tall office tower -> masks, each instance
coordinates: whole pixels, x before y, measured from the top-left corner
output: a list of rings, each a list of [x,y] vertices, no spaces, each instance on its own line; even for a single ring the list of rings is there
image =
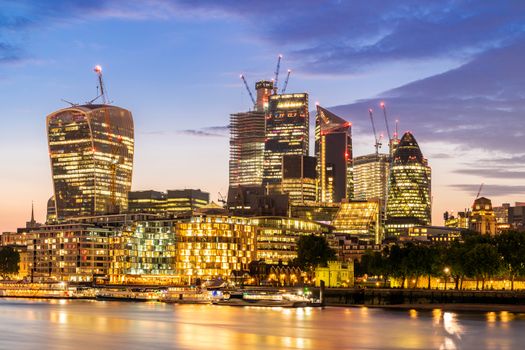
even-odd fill
[[[298,155],[285,155],[283,158],[283,167],[282,192],[288,194],[290,204],[294,205],[302,205],[315,202],[316,198],[316,161],[315,157]]]
[[[392,163],[390,173],[388,199],[386,212],[387,216],[386,225],[387,234],[390,236],[396,236],[406,232],[410,226],[431,225],[431,169],[428,165],[427,159],[424,158],[416,140],[410,132],[406,132],[401,139],[399,144],[393,155]]]
[[[87,216],[118,212],[127,208],[127,195],[131,187],[134,149],[134,126],[131,112],[119,107],[103,104],[89,104],[80,106],[74,106],[56,111],[46,117],[49,151],[54,188],[55,206],[57,220],[79,216]]]
[[[266,137],[264,159],[264,167],[263,184],[267,186],[268,192],[279,192],[282,175],[282,158],[286,155],[308,155],[309,139],[309,124],[308,93],[297,93],[295,94],[276,94],[270,96],[268,113],[266,117]]]
[[[353,158],[354,191],[354,196],[356,200],[364,200],[379,199],[383,205],[386,203],[389,171],[390,165],[390,157],[386,154],[370,154]]]
[[[261,186],[263,177],[264,148],[265,136],[265,113],[268,108],[268,101],[273,88],[273,83],[270,81],[260,81],[256,83],[257,99],[254,111],[231,114],[230,119],[230,150],[229,173],[229,182],[230,188],[241,186]]]
[[[352,153],[351,123],[339,117],[321,106],[317,105],[316,126],[315,135],[316,139],[315,146],[315,152],[317,160],[318,196],[318,202],[328,203],[339,202],[345,199],[349,199],[353,198],[353,194]]]

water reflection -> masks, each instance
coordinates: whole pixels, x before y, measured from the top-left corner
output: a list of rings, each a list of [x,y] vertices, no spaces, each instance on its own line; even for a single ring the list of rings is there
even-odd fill
[[[385,349],[481,349],[520,348],[525,336],[521,330],[525,325],[525,319],[508,312],[484,314],[466,314],[446,312],[438,309],[431,311],[410,310],[403,312],[370,308],[282,309],[220,307],[208,305],[170,305],[158,303],[128,303],[81,301],[53,302],[0,299],[0,348],[33,349],[115,349],[119,348],[134,349],[254,349]]]

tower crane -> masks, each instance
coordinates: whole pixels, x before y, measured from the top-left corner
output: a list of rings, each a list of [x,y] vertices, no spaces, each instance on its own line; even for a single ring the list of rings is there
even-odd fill
[[[218,192],[218,202],[222,203],[223,207],[225,207],[227,202],[227,201],[224,195],[221,194],[221,192]]]
[[[278,79],[280,68],[280,64],[283,56],[281,55],[283,54],[279,54],[277,62],[276,71],[275,69],[274,84],[274,93],[277,94],[278,88]]]
[[[381,138],[378,138],[376,131],[375,124],[373,117],[373,111],[371,108],[367,111],[369,111],[369,115],[371,122],[372,125],[375,142],[375,144],[374,146],[376,151],[376,155],[378,155],[379,151],[379,149],[381,146]]]
[[[242,74],[241,73],[240,77],[242,80],[247,91],[254,106],[254,107],[256,106],[256,102],[252,93],[248,85],[244,75]]]
[[[482,191],[484,184],[485,183],[481,183],[481,184],[477,193],[476,198],[477,199],[478,199]]]
[[[110,187],[109,185],[110,198],[109,205],[107,209],[108,213],[113,213],[117,212],[117,200],[116,196],[117,178],[117,170],[119,163],[123,163],[123,157],[121,153],[122,136],[117,136],[116,130],[112,130],[111,115],[108,107],[104,107],[104,122],[106,129],[107,139],[110,149],[111,163],[109,167],[110,177]],[[94,66],[94,72],[97,74],[100,93],[97,97],[89,102],[91,103],[101,97],[104,105],[110,104],[102,77],[102,69],[100,65]]]
[[[98,78],[100,93],[99,97],[102,97],[103,104],[107,104],[110,102],[109,101],[103,80],[102,75],[102,68],[100,65],[96,65],[94,68],[94,72],[97,74]]]
[[[398,129],[399,121],[397,118],[395,121],[395,128],[394,135],[393,135],[396,140],[398,137]]]
[[[387,132],[387,134],[389,142],[392,140],[391,137],[388,121],[386,109],[386,106],[384,102],[382,101],[380,104],[380,106],[383,111],[384,118]]]
[[[287,88],[288,83],[291,72],[291,69],[288,69],[287,71],[287,75],[282,89],[281,92],[282,93],[284,94]]]

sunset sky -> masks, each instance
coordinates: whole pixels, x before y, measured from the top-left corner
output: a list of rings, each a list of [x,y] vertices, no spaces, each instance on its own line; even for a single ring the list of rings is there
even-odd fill
[[[26,224],[33,200],[37,221],[45,221],[46,200],[53,194],[44,122],[46,115],[67,105],[61,99],[82,103],[96,96],[96,77],[92,69],[97,63],[102,66],[110,99],[117,105],[132,110],[135,122],[136,149],[133,190],[156,189],[200,188],[216,199],[218,191],[226,195],[228,184],[228,114],[248,110],[251,102],[238,76],[243,72],[251,85],[257,80],[272,78],[278,54],[283,54],[282,71],[293,69],[288,92],[309,92],[312,111],[316,101],[353,123],[354,156],[372,153],[374,141],[367,113],[369,107],[377,109],[380,101],[386,101],[392,120],[400,119],[400,131],[411,130],[432,167],[433,224],[441,224],[443,210],[462,210],[471,205],[480,184],[485,183],[482,195],[492,199],[494,205],[525,200],[525,1],[427,1],[423,0],[311,1],[199,1],[139,0],[44,1],[0,0],[0,233]],[[378,117],[379,130],[386,129]]]

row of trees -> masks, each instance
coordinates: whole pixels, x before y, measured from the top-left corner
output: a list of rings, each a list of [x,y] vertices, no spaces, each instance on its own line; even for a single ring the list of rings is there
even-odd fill
[[[525,232],[508,231],[495,237],[482,236],[478,234],[466,233],[463,242],[456,242],[446,245],[436,245],[432,246],[408,243],[402,246],[397,244],[387,247],[381,252],[368,252],[364,254],[360,262],[356,263],[355,270],[357,276],[372,275],[382,276],[385,287],[388,278],[397,278],[401,280],[401,286],[404,286],[407,279],[413,279],[417,282],[423,276],[428,277],[428,288],[430,288],[431,277],[454,278],[454,289],[462,289],[463,279],[468,278],[476,279],[476,286],[481,280],[481,288],[484,289],[486,281],[495,277],[504,277],[511,280],[511,289],[514,290],[514,279],[525,276]]]

